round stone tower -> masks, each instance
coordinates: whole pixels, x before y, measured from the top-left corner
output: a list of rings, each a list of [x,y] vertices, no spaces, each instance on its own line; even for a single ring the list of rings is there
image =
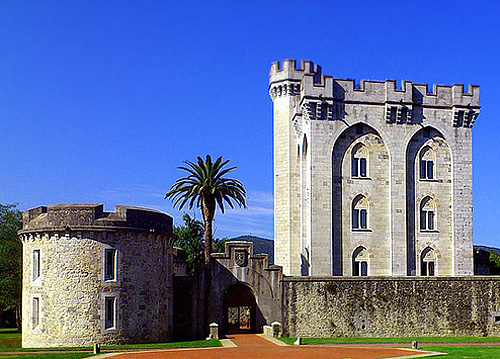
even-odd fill
[[[117,344],[137,342],[164,342],[171,338],[173,313],[172,278],[172,217],[158,211],[117,205],[114,212],[103,212],[103,205],[53,205],[48,207],[42,206],[23,212],[23,228],[19,233],[23,243],[23,317],[22,347],[90,346],[94,343],[107,344]]]

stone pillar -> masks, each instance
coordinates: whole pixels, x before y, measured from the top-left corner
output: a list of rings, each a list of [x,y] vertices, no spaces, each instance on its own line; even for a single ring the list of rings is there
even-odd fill
[[[271,323],[272,329],[272,336],[276,338],[281,337],[282,331],[282,326],[280,322],[279,322],[276,321]]]
[[[210,339],[219,340],[218,330],[218,326],[219,327],[217,323],[214,322],[209,325],[209,337]]]

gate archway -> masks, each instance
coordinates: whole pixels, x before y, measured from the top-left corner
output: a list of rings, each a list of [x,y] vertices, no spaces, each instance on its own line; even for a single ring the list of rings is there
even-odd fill
[[[256,301],[252,289],[248,286],[242,283],[238,283],[228,287],[224,294],[223,301],[223,312],[224,334],[250,333],[256,333]]]

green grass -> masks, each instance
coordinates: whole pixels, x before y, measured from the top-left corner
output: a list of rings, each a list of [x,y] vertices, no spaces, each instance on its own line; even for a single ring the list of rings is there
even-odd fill
[[[310,345],[333,344],[384,344],[382,343],[391,344],[406,344],[410,345],[412,341],[416,340],[420,343],[433,344],[464,343],[462,344],[473,343],[496,343],[500,342],[500,337],[415,337],[411,338],[406,338],[303,338],[303,345]],[[279,339],[288,344],[292,344],[297,338],[281,338]]]
[[[424,347],[419,349],[440,352],[449,354],[447,356],[442,358],[451,359],[496,359],[500,358],[500,347],[445,347],[434,346],[430,347]]]
[[[3,351],[8,351],[6,350],[1,350],[4,348],[20,348],[21,346],[21,333],[17,332],[17,329],[9,329],[1,328],[0,331],[0,352]]]
[[[88,351],[93,349],[90,347],[83,347],[29,348],[21,348],[21,334],[14,329],[0,329],[0,352],[13,352],[8,356],[0,355],[0,359],[13,358],[19,358],[28,359],[34,357],[34,355],[27,355],[15,354],[15,352],[24,351],[22,352],[57,351]],[[197,341],[177,342],[144,344],[132,344],[109,346],[102,346],[101,351],[114,350],[134,350],[157,349],[182,348],[194,348],[223,347],[219,340],[201,340]],[[89,357],[90,353],[55,353],[53,354],[37,354],[36,358],[47,358],[73,359]]]

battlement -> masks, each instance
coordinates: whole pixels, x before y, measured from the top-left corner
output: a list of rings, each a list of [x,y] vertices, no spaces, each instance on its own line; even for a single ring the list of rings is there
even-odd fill
[[[285,59],[282,63],[278,62],[273,62],[270,68],[269,75],[270,83],[286,80],[294,80],[301,81],[304,75],[309,75],[316,76],[316,78],[321,78],[322,69],[320,65],[315,65],[312,61],[306,60],[301,60],[301,67],[297,67],[296,60],[292,59]]]
[[[282,66],[278,61],[271,64],[269,75],[270,84],[269,91],[272,99],[285,95],[318,98],[328,100],[358,103],[385,104],[389,103],[444,108],[458,107],[479,109],[480,105],[480,89],[478,85],[471,84],[466,92],[463,84],[454,84],[450,85],[417,83],[403,79],[399,88],[395,79],[381,80],[373,80],[361,79],[358,86],[355,79],[345,78],[337,78],[330,75],[323,75],[321,66],[317,65],[310,61],[302,61],[302,68],[297,68],[295,60],[288,59],[283,61]]]
[[[164,213],[155,210],[126,206],[115,206],[115,212],[105,212],[102,204],[66,204],[62,205],[41,206],[28,210],[23,213],[23,227],[19,234],[34,232],[49,231],[96,230],[114,230],[123,229],[168,234],[172,233],[172,218]]]

